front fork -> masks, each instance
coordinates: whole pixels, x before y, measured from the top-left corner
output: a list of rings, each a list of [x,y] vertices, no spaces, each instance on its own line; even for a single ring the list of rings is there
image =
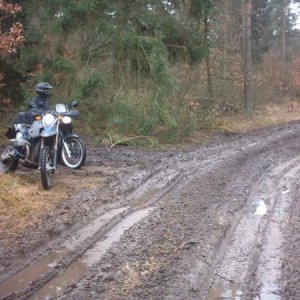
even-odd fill
[[[54,147],[53,160],[53,165],[54,169],[56,169],[58,157],[58,142],[59,134],[57,129],[57,133],[55,137]]]
[[[63,144],[66,150],[67,154],[70,159],[71,156],[71,152],[69,148],[68,144],[63,138]]]

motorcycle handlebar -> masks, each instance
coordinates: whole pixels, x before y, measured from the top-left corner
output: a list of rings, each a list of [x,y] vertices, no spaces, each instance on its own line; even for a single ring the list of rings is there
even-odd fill
[[[75,118],[79,116],[79,111],[77,110],[71,110],[71,111],[63,113],[60,114],[63,116],[67,116],[73,118]]]

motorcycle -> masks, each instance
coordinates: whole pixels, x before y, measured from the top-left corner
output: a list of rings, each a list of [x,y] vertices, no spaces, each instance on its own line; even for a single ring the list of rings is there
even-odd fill
[[[4,166],[4,171],[15,172],[20,161],[24,167],[38,168],[40,169],[43,188],[47,190],[51,188],[52,184],[52,178],[55,172],[57,166],[58,158],[61,158],[62,163],[68,167],[74,169],[78,169],[84,164],[86,157],[86,150],[85,146],[77,135],[72,134],[72,118],[79,116],[79,110],[69,110],[78,106],[78,102],[73,100],[69,105],[59,104],[56,105],[56,110],[35,114],[32,123],[32,114],[27,112],[23,112],[18,115],[13,128],[9,128],[6,134],[12,143],[12,145],[7,146],[1,157],[1,161]]]

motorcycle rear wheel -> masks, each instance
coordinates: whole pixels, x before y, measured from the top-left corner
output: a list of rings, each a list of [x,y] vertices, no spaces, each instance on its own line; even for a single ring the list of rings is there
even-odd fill
[[[53,182],[54,169],[53,168],[53,153],[50,148],[51,147],[45,146],[40,152],[40,169],[42,185],[45,190],[49,190],[52,186]]]
[[[65,141],[68,147],[70,152],[70,156],[69,157],[67,149],[64,143],[61,150],[61,157],[64,164],[66,166],[72,169],[78,169],[85,163],[86,157],[86,149],[85,145],[81,140],[81,139],[75,136],[71,136]]]

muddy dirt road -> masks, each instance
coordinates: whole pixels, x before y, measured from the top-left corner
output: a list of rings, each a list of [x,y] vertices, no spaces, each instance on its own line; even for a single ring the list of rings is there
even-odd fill
[[[89,149],[86,166],[74,173],[62,167],[57,172],[56,187],[63,178],[69,178],[75,185],[89,180],[94,183],[81,188],[69,191],[69,196],[57,205],[54,211],[41,217],[36,225],[29,228],[12,241],[4,243],[5,237],[3,232],[0,248],[0,299],[300,299],[300,132],[300,124],[296,122],[244,135],[218,135],[210,144],[166,151],[141,151],[128,148],[102,149]],[[37,175],[20,170],[29,176]]]

